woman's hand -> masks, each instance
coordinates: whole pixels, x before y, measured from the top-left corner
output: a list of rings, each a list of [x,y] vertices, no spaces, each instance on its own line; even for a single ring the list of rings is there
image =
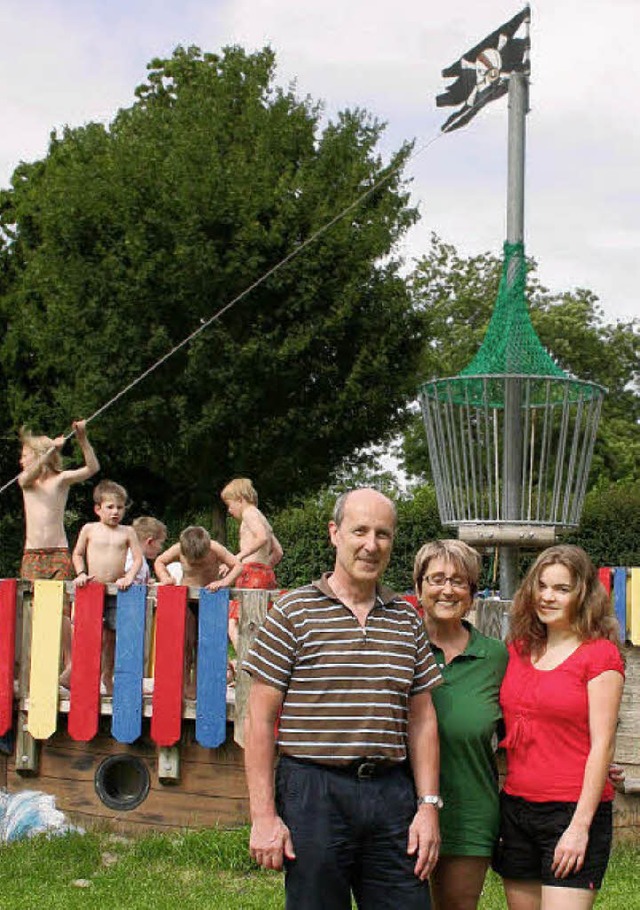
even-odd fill
[[[566,878],[569,874],[577,872],[583,867],[588,841],[589,829],[572,824],[564,832],[557,844],[554,853],[552,868],[556,878]]]

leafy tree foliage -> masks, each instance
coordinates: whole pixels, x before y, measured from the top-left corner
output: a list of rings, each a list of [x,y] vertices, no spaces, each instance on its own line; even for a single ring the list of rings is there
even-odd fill
[[[532,322],[542,342],[563,369],[579,378],[597,382],[607,388],[591,472],[592,481],[640,480],[640,321],[606,323],[596,295],[582,288],[554,295],[541,285],[535,274],[536,262],[529,260],[528,300]],[[418,262],[411,279],[411,288],[415,303],[422,315],[424,344],[420,369],[421,380],[455,375],[471,361],[484,337],[497,295],[503,259],[490,253],[464,258],[454,248],[433,234],[430,252]],[[428,452],[420,415],[415,413],[404,439],[404,465],[411,474],[428,476]]]
[[[376,150],[384,126],[362,110],[346,111],[322,128],[320,106],[274,85],[274,54],[267,49],[251,55],[234,46],[217,55],[179,47],[170,59],[154,60],[131,108],[120,110],[108,128],[95,123],[53,134],[46,159],[18,166],[9,189],[0,194],[0,317],[4,328],[0,359],[4,430],[14,431],[22,421],[53,435],[78,415],[88,416],[373,186],[377,188],[283,268],[277,271],[96,420],[90,427],[105,472],[127,485],[138,510],[182,514],[217,500],[217,492],[232,475],[250,475],[268,504],[318,488],[349,453],[395,432],[415,381],[420,322],[391,254],[395,242],[416,219],[400,174],[411,145],[404,145],[385,166]]]

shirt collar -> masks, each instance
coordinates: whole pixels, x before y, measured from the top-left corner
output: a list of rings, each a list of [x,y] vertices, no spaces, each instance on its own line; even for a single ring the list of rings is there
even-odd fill
[[[376,605],[381,604],[385,606],[394,604],[398,600],[398,595],[389,587],[382,585],[376,585]],[[335,601],[342,603],[328,583],[328,579],[332,572],[324,572],[320,578],[311,583],[325,595]]]
[[[488,652],[483,635],[469,622],[463,619],[462,624],[468,630],[470,637],[465,650],[454,659],[463,658],[483,658],[488,656]],[[430,643],[431,648],[442,652],[442,649],[437,645]]]

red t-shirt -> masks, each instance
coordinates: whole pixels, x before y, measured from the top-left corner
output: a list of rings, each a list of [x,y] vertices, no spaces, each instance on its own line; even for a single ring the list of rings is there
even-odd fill
[[[556,801],[578,801],[583,784],[584,770],[590,747],[587,682],[608,670],[614,670],[624,675],[624,667],[618,648],[608,640],[598,639],[584,642],[555,669],[546,671],[536,669],[528,656],[520,654],[514,644],[509,645],[509,661],[499,696],[507,735],[500,745],[506,749],[507,773],[504,789],[506,793],[535,802]],[[613,788],[607,780],[601,800],[613,800]]]

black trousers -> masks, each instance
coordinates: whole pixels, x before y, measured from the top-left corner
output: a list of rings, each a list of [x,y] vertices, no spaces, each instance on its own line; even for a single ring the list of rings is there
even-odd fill
[[[419,880],[413,872],[416,857],[407,855],[408,830],[417,809],[413,781],[404,765],[374,778],[361,780],[355,776],[320,765],[301,762],[282,756],[276,774],[276,795],[279,814],[291,831],[296,859],[285,864],[286,910],[350,910],[352,893],[360,910],[431,910],[428,882]]]

